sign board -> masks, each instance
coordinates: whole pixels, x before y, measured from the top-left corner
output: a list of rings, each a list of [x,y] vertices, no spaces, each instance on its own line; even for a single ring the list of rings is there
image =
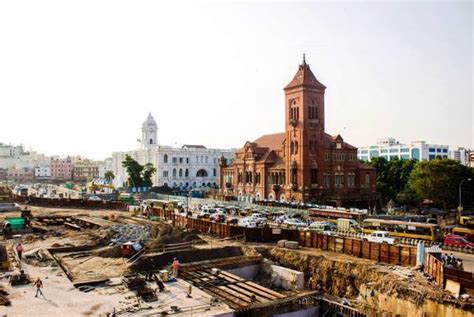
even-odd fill
[[[272,234],[278,235],[281,234],[281,228],[272,228]]]

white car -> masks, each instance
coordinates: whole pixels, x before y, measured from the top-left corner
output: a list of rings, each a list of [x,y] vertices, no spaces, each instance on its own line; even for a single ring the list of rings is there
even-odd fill
[[[87,199],[90,201],[102,201],[102,198],[101,198],[97,196],[91,196]]]
[[[395,243],[395,238],[391,237],[389,232],[385,231],[375,231],[369,235],[364,237],[363,240],[366,241],[374,242],[379,243],[384,243],[392,245]]]
[[[294,218],[291,218],[284,220],[283,223],[284,224],[291,226],[296,226],[297,228],[302,227],[306,227],[308,226],[307,223],[304,222],[299,219]]]

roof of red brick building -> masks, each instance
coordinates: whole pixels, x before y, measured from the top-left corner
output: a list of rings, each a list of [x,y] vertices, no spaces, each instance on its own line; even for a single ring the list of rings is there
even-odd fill
[[[267,148],[271,150],[278,150],[282,148],[284,140],[285,140],[285,132],[281,133],[270,134],[262,136],[253,142],[251,143],[255,143],[258,147],[263,148]]]
[[[309,65],[307,64],[306,63],[304,55],[303,58],[303,62],[299,67],[297,72],[292,80],[284,89],[288,89],[300,86],[310,86],[325,89],[326,87],[321,83],[317,80],[315,76],[311,70]]]

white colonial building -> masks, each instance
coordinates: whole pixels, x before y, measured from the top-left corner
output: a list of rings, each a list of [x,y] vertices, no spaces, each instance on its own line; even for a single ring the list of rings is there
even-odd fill
[[[158,125],[150,113],[142,126],[141,148],[133,151],[123,152],[114,152],[112,155],[112,164],[111,169],[115,175],[115,180],[114,182],[116,186],[124,186],[128,176],[125,170],[122,166],[122,162],[127,154],[141,164],[151,163],[157,170],[153,179],[153,186],[162,186],[166,184],[170,187],[179,187],[185,189],[193,188],[212,187],[219,186],[219,159],[222,155],[229,161],[233,158],[235,150],[226,149],[209,149],[201,145],[184,145],[180,148],[175,147],[158,145],[157,140]]]

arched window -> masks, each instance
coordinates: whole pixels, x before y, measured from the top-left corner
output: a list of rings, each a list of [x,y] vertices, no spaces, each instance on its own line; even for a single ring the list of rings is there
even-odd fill
[[[153,144],[153,139],[149,139],[149,144]]]
[[[189,170],[187,169],[185,169],[185,176],[186,178],[189,177]]]
[[[290,154],[294,154],[294,143],[292,140],[290,143]]]
[[[179,177],[181,178],[183,175],[183,171],[180,167],[179,172]]]
[[[215,167],[213,170],[213,175],[215,178],[217,174],[216,169]]]
[[[199,177],[208,177],[208,174],[206,170],[202,169],[200,169],[199,171],[198,169],[196,176]]]
[[[294,154],[298,154],[298,143],[299,142],[295,141],[294,146]]]
[[[177,174],[177,172],[175,168],[173,170],[173,178],[176,178]]]
[[[166,154],[165,153],[163,159],[164,163],[168,163],[168,155]]]

